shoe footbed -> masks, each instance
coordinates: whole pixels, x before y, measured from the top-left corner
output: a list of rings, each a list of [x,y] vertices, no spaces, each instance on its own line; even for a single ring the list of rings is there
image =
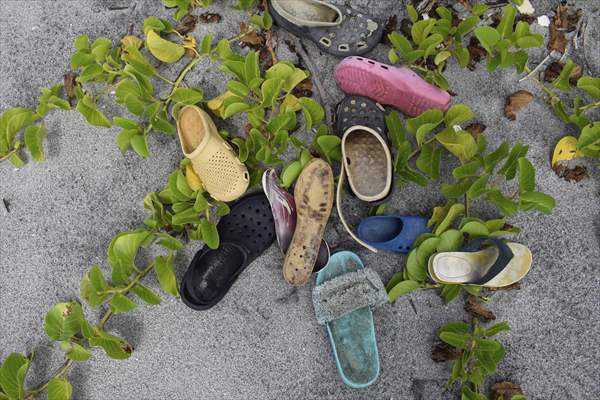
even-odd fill
[[[297,181],[294,194],[297,208],[297,222],[294,234],[284,261],[283,274],[286,281],[295,286],[300,286],[307,283],[313,271],[320,246],[333,205],[334,188],[333,179],[333,173],[330,166],[324,161],[320,159],[314,159],[306,165]]]
[[[302,20],[314,22],[335,22],[338,18],[338,13],[332,8],[325,5],[303,0],[276,0],[283,9],[290,14],[299,19]]]
[[[381,155],[385,154],[385,149],[380,141],[369,132],[358,130],[350,133],[345,140],[345,154],[347,166],[347,172],[353,191],[359,196],[368,197],[372,197],[385,194],[387,183],[387,178],[389,175],[387,159]]]
[[[204,125],[201,117],[197,111],[192,108],[185,108],[179,116],[179,123],[181,134],[182,145],[186,153],[191,153],[199,146],[203,139],[205,133],[203,130]]]

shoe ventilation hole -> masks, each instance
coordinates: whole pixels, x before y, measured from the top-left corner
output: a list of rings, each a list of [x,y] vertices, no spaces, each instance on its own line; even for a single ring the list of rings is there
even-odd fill
[[[390,69],[388,67],[384,65],[380,65],[381,68],[386,70]]]
[[[218,151],[212,155],[208,162],[207,170],[202,179],[208,187],[212,187],[219,188],[223,194],[228,195],[236,191],[242,184],[241,179],[249,180],[247,172],[240,178],[239,168],[231,157],[231,155],[223,151]]]
[[[375,65],[375,62],[374,62],[370,60],[367,62],[373,65]]]

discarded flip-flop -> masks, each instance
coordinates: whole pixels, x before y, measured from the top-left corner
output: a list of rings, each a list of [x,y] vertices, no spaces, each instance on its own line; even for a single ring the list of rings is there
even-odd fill
[[[416,116],[429,109],[434,108],[446,111],[450,102],[450,95],[436,86],[429,84],[408,68],[388,65],[366,58],[354,56],[345,58],[336,68],[335,78],[338,85],[346,94],[363,96],[368,97],[381,104],[390,105],[411,116]]]
[[[388,299],[383,283],[375,271],[364,267],[363,263],[357,255],[347,250],[332,255],[327,266],[317,274],[315,287],[313,291],[313,302],[317,319],[320,324],[326,325],[338,371],[344,383],[353,388],[362,388],[374,383],[379,374],[380,364],[373,318],[372,307],[386,303]]]
[[[324,52],[338,56],[344,56],[364,54],[373,49],[381,40],[384,29],[383,24],[372,17],[347,6],[330,4],[329,2],[320,0],[268,0],[269,10],[276,24],[301,38],[306,38],[314,42]]]
[[[210,249],[206,246],[195,255],[182,280],[180,292],[183,302],[192,309],[203,310],[211,308],[223,298],[240,274],[259,256],[272,244],[275,239],[274,223],[266,196],[261,192],[246,196],[231,205],[229,214],[221,218],[217,226],[220,238],[220,247],[214,250]]]
[[[436,253],[429,258],[428,271],[431,278],[438,283],[451,284],[472,284],[487,287],[502,287],[511,285],[521,280],[530,270],[532,259],[531,251],[524,245],[512,242],[505,242],[497,238],[487,237],[481,237],[473,240],[463,247],[461,251]]]
[[[295,286],[301,286],[308,282],[314,269],[325,230],[333,205],[334,190],[333,173],[329,164],[321,159],[314,158],[305,165],[295,185],[294,194],[297,210],[297,221],[293,236],[286,254],[283,266],[284,279],[289,283]]]
[[[240,161],[230,145],[220,136],[214,123],[208,114],[196,106],[187,106],[180,110],[177,119],[177,128],[182,150],[185,156],[191,160],[193,169],[199,177],[208,193],[217,200],[224,201],[232,201],[242,196],[249,186],[249,176],[246,166]]]
[[[294,198],[289,192],[279,185],[277,174],[274,169],[268,169],[263,173],[262,182],[263,189],[269,201],[273,216],[278,244],[283,253],[285,254],[290,244],[296,226],[297,212]],[[313,272],[317,272],[327,264],[330,256],[330,250],[326,241],[322,240]]]
[[[357,236],[368,244],[380,250],[386,251],[397,252],[406,254],[410,251],[414,242],[421,234],[430,232],[427,226],[427,218],[419,216],[391,216],[384,215],[367,217],[361,221],[357,229]]]

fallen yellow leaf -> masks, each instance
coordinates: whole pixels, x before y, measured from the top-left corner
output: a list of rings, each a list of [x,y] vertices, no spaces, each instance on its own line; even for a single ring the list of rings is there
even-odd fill
[[[189,187],[194,191],[199,191],[204,192],[205,190],[202,183],[200,179],[193,169],[192,165],[188,164],[189,165],[186,165],[185,175],[186,181]]]
[[[207,106],[213,113],[221,118],[223,118],[225,110],[224,103],[226,99],[236,95],[230,91],[226,91],[226,92],[212,99],[207,102]]]
[[[132,45],[139,49],[143,46],[143,42],[142,39],[138,38],[137,36],[130,35],[123,37],[121,40],[122,48],[125,49],[129,46]]]
[[[559,140],[554,149],[551,164],[553,166],[559,161],[567,161],[577,157],[581,157],[582,156],[581,152],[577,150],[577,138],[570,136],[565,136]]]

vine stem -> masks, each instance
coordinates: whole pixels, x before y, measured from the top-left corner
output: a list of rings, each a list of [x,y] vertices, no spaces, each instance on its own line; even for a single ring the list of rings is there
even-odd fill
[[[69,371],[73,365],[73,360],[67,359],[61,368],[45,382],[32,390],[27,391],[26,399],[32,399],[37,395],[47,389],[49,383],[52,379],[61,377]],[[129,284],[118,293],[125,295],[129,293],[154,267],[154,263],[151,263],[150,265],[137,274]],[[103,316],[97,325],[98,329],[103,329],[103,328],[110,318],[114,315],[111,309],[108,309]]]
[[[559,100],[558,96],[544,84],[539,80],[539,78],[534,75],[531,75],[530,78],[547,94],[550,98],[552,100],[556,99]],[[524,71],[528,73],[529,74],[533,73],[532,72],[528,66],[525,66]]]
[[[580,109],[581,111],[585,111],[596,107],[600,107],[600,101],[596,101],[596,102],[591,103],[581,107]]]
[[[4,156],[0,157],[0,162],[4,161],[8,159],[14,154],[16,153],[18,149],[16,149],[16,148],[12,150]]]
[[[203,57],[202,56],[198,56],[194,58],[186,65],[186,66],[179,75],[176,81],[174,82],[173,87],[169,95],[169,97],[164,104],[168,105],[171,100],[170,98],[173,94],[179,87],[181,83],[182,83],[186,76],[193,68]]]

